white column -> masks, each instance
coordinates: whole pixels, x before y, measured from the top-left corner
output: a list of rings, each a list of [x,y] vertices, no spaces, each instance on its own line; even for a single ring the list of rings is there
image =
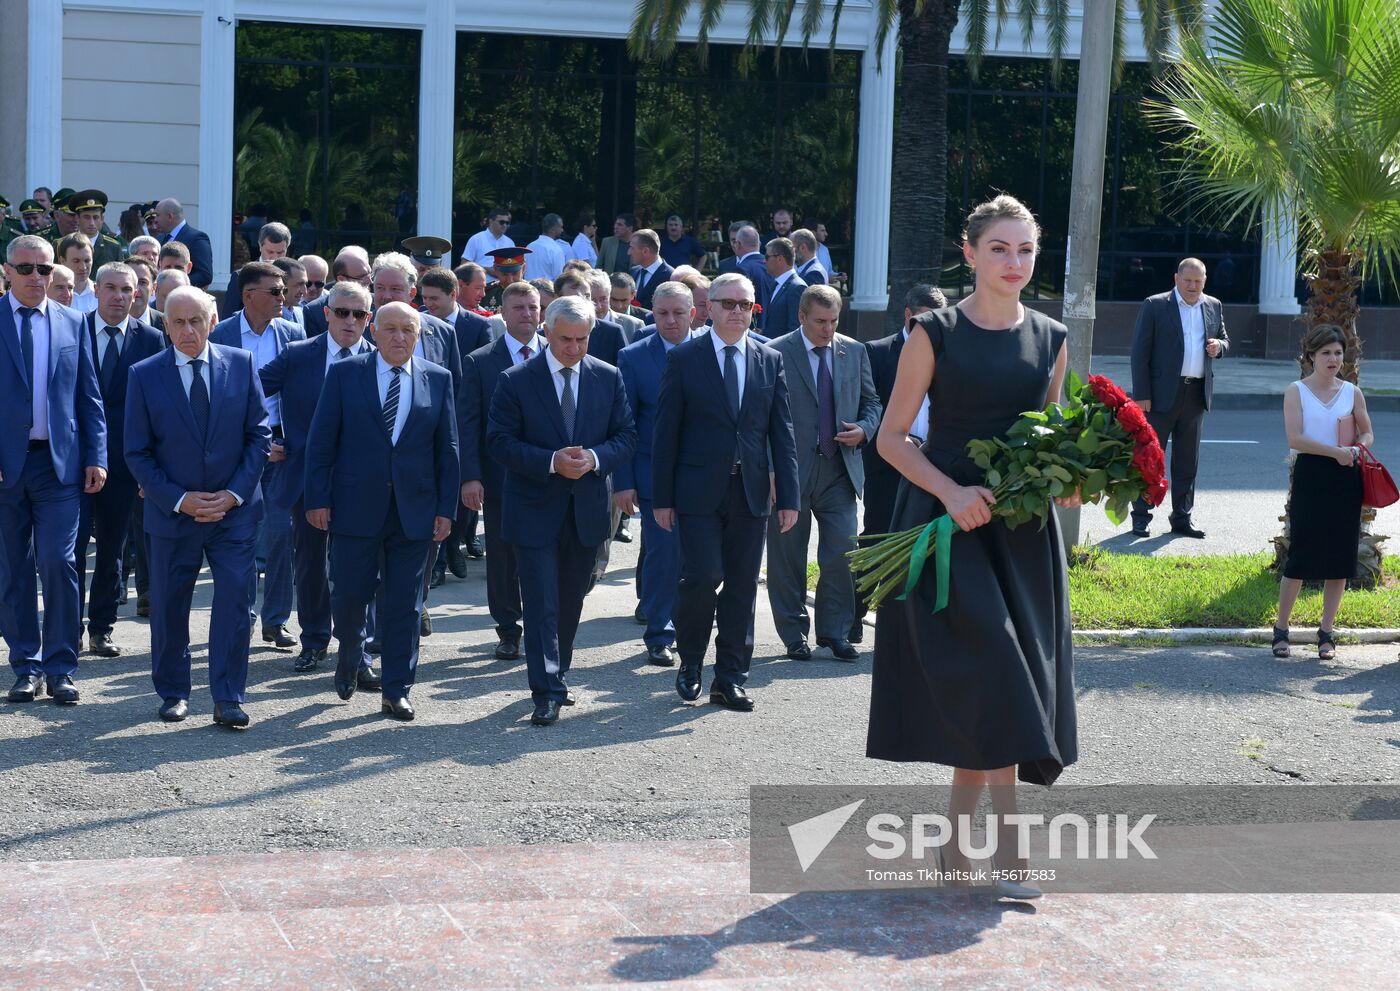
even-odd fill
[[[62,80],[63,4],[57,0],[29,0],[27,37],[28,59],[28,83],[25,136],[27,184],[24,195],[37,186],[44,185],[56,191],[64,185],[62,172]]]
[[[455,120],[455,63],[456,29],[453,5],[446,2],[428,4],[421,44],[418,150],[417,230],[420,234],[452,238],[452,212]]]
[[[1265,215],[1262,226],[1260,275],[1259,280],[1259,312],[1263,314],[1278,314],[1295,315],[1302,311],[1295,292],[1298,257],[1297,247],[1298,227],[1296,213],[1282,208]]]
[[[209,234],[213,257],[213,279],[210,290],[223,290],[228,283],[234,207],[233,195],[235,52],[235,31],[234,0],[207,0],[202,17],[201,48],[198,213],[190,222]]]
[[[881,50],[876,47],[876,16],[871,15],[867,48],[863,54],[860,91],[856,208],[851,309],[884,311],[888,300],[888,262],[891,203],[897,23],[891,26]]]

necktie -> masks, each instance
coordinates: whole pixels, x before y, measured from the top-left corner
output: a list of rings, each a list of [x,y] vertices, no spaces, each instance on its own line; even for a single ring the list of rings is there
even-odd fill
[[[402,373],[402,368],[394,365],[391,369],[391,379],[386,394],[383,410],[384,423],[392,444],[400,392],[400,377]]]
[[[575,398],[571,384],[571,380],[574,369],[566,367],[561,369],[560,373],[563,377],[563,388],[560,402],[562,416],[565,428],[566,437],[571,443],[574,437],[576,410]]]
[[[104,352],[99,371],[101,391],[105,396],[110,390],[117,370],[120,354],[118,338],[121,333],[119,328],[108,326],[105,331],[109,338]]]
[[[817,377],[818,417],[818,448],[820,453],[827,458],[834,458],[837,454],[835,405],[833,380],[830,369],[827,363],[830,346],[812,348],[818,360]]]
[[[349,347],[342,347],[336,355],[336,359],[339,360],[350,357],[351,353]]]
[[[189,395],[190,404],[195,421],[198,435],[204,439],[207,434],[210,405],[210,399],[208,390],[201,373],[201,368],[204,363],[202,359],[192,359],[189,363],[192,373],[192,380]]]
[[[724,381],[725,391],[731,412],[737,420],[740,408],[740,395],[738,374],[736,361],[737,345],[728,345],[723,348],[725,353],[724,370]]]
[[[522,347],[520,351],[521,359],[523,361],[528,360],[532,354],[532,350],[528,345]]]
[[[21,306],[17,309],[21,317],[20,340],[25,376],[30,387],[31,397],[33,390],[33,379],[34,345],[31,318],[37,312],[37,308]]]

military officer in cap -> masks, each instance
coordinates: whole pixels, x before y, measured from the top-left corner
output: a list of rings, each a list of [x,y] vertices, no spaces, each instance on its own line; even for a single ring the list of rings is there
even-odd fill
[[[12,239],[27,233],[23,225],[17,220],[8,216],[9,201],[0,194],[0,250],[4,249]]]
[[[125,258],[127,245],[107,228],[104,221],[108,196],[97,188],[76,192],[69,201],[69,209],[77,215],[79,231],[88,237],[92,244],[94,272],[107,262],[121,261]]]
[[[47,218],[47,212],[42,204],[36,199],[27,199],[22,202],[20,206],[21,217],[26,233],[41,234],[49,225]]]
[[[54,204],[52,212],[52,228],[46,235],[56,245],[63,237],[78,231],[78,223],[76,215],[70,208],[70,201],[76,191],[66,186],[55,193],[53,199]]]
[[[150,236],[155,237],[159,240],[162,232],[157,217],[157,201],[151,201],[140,205],[142,220],[145,232]]]
[[[420,279],[424,272],[432,268],[447,266],[451,245],[449,240],[438,237],[424,235],[404,239],[401,243],[404,251],[408,253]]]
[[[494,313],[500,310],[503,291],[507,286],[525,280],[525,256],[534,252],[526,247],[504,247],[490,250],[486,253],[494,259],[494,268],[500,278],[488,285],[481,305]]]

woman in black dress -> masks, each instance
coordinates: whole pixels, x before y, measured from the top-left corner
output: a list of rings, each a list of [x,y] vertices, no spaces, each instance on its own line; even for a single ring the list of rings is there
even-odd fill
[[[1014,812],[1016,779],[1048,785],[1078,757],[1066,564],[1055,514],[1043,530],[1031,523],[1012,530],[991,518],[992,495],[965,450],[968,440],[1003,436],[1022,413],[1059,398],[1066,371],[1066,327],[1019,303],[1034,270],[1039,230],[1028,208],[1010,196],[1000,196],[972,211],[965,232],[964,255],[975,274],[975,291],[956,305],[912,319],[891,398],[878,435],[879,452],[903,475],[892,530],[908,529],[948,512],[960,530],[952,535],[948,607],[935,614],[935,569],[929,567],[906,601],[886,603],[878,613],[867,755],[877,759],[939,763],[954,767],[951,818],[974,812],[984,786],[990,786],[995,813]],[[920,449],[907,435],[926,393],[930,400],[930,436]],[[1034,886],[997,885],[1012,897],[1036,897]],[[944,847],[944,867],[962,867],[966,864],[950,844]],[[1009,852],[997,856],[998,868],[1022,867]],[[1079,505],[1078,493],[1057,502],[1065,506]],[[998,842],[999,850],[1014,852],[1010,842]]]

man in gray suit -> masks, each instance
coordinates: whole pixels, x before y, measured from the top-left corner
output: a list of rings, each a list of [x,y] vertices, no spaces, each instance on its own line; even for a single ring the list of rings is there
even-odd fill
[[[815,516],[818,528],[818,561],[821,573],[816,592],[816,645],[829,648],[836,659],[854,662],[860,654],[847,638],[855,615],[854,590],[846,553],[854,548],[857,529],[856,502],[865,482],[861,448],[875,437],[882,413],[866,348],[860,342],[837,333],[842,297],[828,285],[805,288],[798,304],[800,328],[770,343],[783,357],[789,390],[798,461],[800,503],[797,523],[785,533],[771,522],[767,539],[769,600],[776,627],[791,659],[810,660],[813,652],[807,641],[809,619],[806,607],[806,570],[811,521]]]
[[[1169,523],[1173,534],[1199,539],[1206,535],[1191,520],[1204,414],[1210,408],[1213,389],[1213,361],[1226,355],[1229,344],[1220,300],[1204,294],[1206,267],[1198,258],[1182,259],[1174,279],[1174,290],[1147,298],[1140,312],[1133,336],[1131,355],[1133,394],[1165,449],[1170,438],[1172,450],[1169,471],[1172,505]],[[1133,534],[1141,539],[1149,536],[1150,508],[1144,500],[1137,500],[1132,507]]]

